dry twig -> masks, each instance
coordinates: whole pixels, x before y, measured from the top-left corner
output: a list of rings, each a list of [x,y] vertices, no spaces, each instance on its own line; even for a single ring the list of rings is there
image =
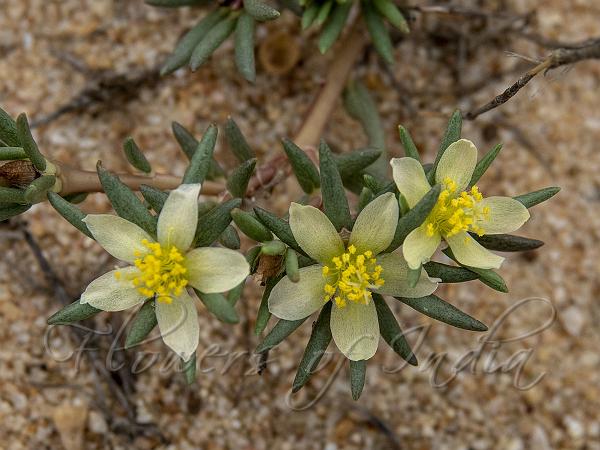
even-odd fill
[[[484,113],[496,108],[505,103],[511,98],[537,75],[543,72],[544,74],[553,69],[566,65],[589,59],[600,59],[600,39],[593,39],[585,42],[589,43],[583,46],[568,48],[560,48],[555,50],[539,64],[525,73],[512,85],[489,102],[482,106],[466,114],[465,119],[472,120]]]

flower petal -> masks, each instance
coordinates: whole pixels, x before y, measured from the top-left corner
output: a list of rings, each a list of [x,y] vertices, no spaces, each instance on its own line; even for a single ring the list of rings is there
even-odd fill
[[[201,184],[182,184],[176,189],[171,191],[159,215],[157,229],[158,240],[162,246],[174,246],[183,252],[188,250],[194,238],[196,230],[198,218],[198,196],[201,188]]]
[[[249,273],[249,266],[243,255],[233,250],[222,248],[209,247],[195,249],[186,254],[185,265],[188,272],[188,279],[190,285],[204,293],[218,293],[227,291],[235,287],[245,280]]]
[[[485,269],[490,269],[499,268],[503,262],[504,258],[492,253],[481,245],[466,232],[461,233],[445,238],[458,262],[464,265]]]
[[[106,311],[119,311],[127,309],[136,305],[142,302],[146,299],[129,280],[130,277],[140,272],[137,267],[129,266],[111,271],[97,278],[91,282],[81,296],[80,302],[84,304],[87,303],[96,308]],[[120,272],[120,280],[115,277],[115,272]]]
[[[360,253],[370,250],[376,255],[386,249],[392,242],[398,222],[399,212],[398,202],[393,193],[387,193],[378,197],[368,204],[361,212],[357,218],[350,237],[349,242],[357,248],[357,252]]]
[[[331,258],[341,255],[344,251],[344,246],[342,240],[333,225],[324,213],[318,209],[312,206],[305,206],[295,203],[291,203],[289,223],[293,234],[300,247],[312,258],[319,262],[326,264],[330,262]]]
[[[345,307],[339,307],[334,303],[332,306],[330,325],[331,330],[334,341],[341,352],[348,358],[355,361],[369,359],[374,355],[378,347],[379,335],[379,327],[376,309],[372,300],[366,305],[352,301],[348,301]]]
[[[155,310],[157,320],[161,335],[165,344],[181,357],[184,361],[188,361],[195,351],[198,345],[199,337],[199,328],[197,311],[194,299],[185,289],[182,294],[178,297],[173,298],[171,304],[161,301],[157,301]]]
[[[407,157],[401,158],[393,158],[390,162],[392,168],[394,181],[400,192],[405,197],[410,208],[414,207],[417,202],[432,188],[426,178],[422,165],[416,159]]]
[[[135,252],[139,252],[138,255],[147,253],[148,249],[141,243],[144,238],[150,242],[154,242],[153,238],[138,226],[116,215],[100,214],[90,214],[83,219],[96,241],[109,253],[113,256],[118,259],[132,264],[137,257]]]
[[[441,240],[441,237],[439,233],[434,233],[432,237],[427,234],[427,229],[426,224],[422,224],[421,226],[413,230],[406,238],[402,247],[403,255],[411,269],[416,269],[423,263],[427,262],[435,252],[439,245]]]
[[[471,180],[477,161],[477,149],[471,141],[465,139],[461,139],[449,145],[442,156],[438,164],[436,171],[436,182],[442,185],[447,177],[456,183],[458,192],[465,190]]]
[[[495,196],[493,197],[484,198],[478,206],[485,207],[489,207],[489,213],[485,215],[484,219],[478,221],[477,225],[483,228],[485,234],[509,233],[518,229],[529,219],[530,215],[528,210],[522,203],[510,197]]]
[[[322,274],[322,266],[318,265],[315,265],[299,269],[300,276],[300,280],[296,283],[291,282],[288,277],[282,278],[275,286],[271,292],[268,301],[269,311],[277,317],[286,320],[299,320],[308,316],[320,308],[325,304],[324,296],[325,296],[324,288],[326,281]]]
[[[408,283],[407,278],[409,268],[407,262],[399,251],[393,253],[381,255],[377,258],[377,263],[382,266],[383,270],[381,276],[385,284],[374,292],[384,295],[389,295],[398,297],[415,298],[423,297],[431,294],[438,288],[438,284],[435,280],[430,279],[425,269],[421,269],[421,276],[414,287],[410,287]]]

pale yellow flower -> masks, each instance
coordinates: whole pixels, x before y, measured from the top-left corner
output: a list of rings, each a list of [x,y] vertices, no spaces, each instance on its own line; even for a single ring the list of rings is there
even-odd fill
[[[268,302],[270,312],[281,319],[290,320],[303,319],[318,310],[328,301],[332,301],[330,327],[334,341],[342,353],[352,360],[366,360],[375,354],[379,339],[379,327],[376,309],[372,297],[372,292],[387,295],[416,298],[428,295],[435,291],[438,283],[429,279],[424,269],[420,279],[414,288],[409,287],[407,281],[408,267],[400,251],[383,253],[393,240],[399,213],[398,202],[393,194],[388,193],[380,196],[367,205],[357,218],[347,243],[343,240],[325,214],[316,208],[293,203],[290,207],[290,227],[298,244],[317,264],[300,269],[300,282],[294,283],[286,277],[281,279],[271,292]]]
[[[437,183],[442,185],[442,191],[435,206],[423,224],[408,235],[403,244],[403,253],[411,269],[416,269],[429,260],[438,247],[442,239],[447,242],[457,260],[463,265],[487,269],[499,268],[504,259],[484,248],[469,233],[484,235],[509,233],[521,227],[530,217],[528,210],[522,203],[509,197],[483,197],[477,186],[468,187],[477,163],[477,149],[471,141],[462,138],[448,147],[440,160],[435,174]],[[421,165],[416,159],[406,157],[391,159],[394,181],[411,209],[431,189]]]
[[[198,217],[198,199],[200,184],[184,184],[170,193],[158,218],[157,241],[136,225],[120,217],[112,215],[87,215],[84,221],[97,242],[110,254],[131,265],[107,273],[92,281],[79,300],[103,311],[120,311],[137,305],[152,297],[156,297],[156,315],[161,334],[165,343],[187,362],[198,346],[199,332],[195,296],[187,291],[190,286],[204,293],[214,293],[227,291],[240,284],[249,275],[249,266],[242,254],[228,249],[212,247],[208,248],[190,248],[195,235]]]

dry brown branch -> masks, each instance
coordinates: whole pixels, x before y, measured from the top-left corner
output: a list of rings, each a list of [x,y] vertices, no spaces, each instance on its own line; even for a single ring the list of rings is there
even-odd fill
[[[484,113],[496,108],[505,103],[511,98],[537,75],[541,73],[546,73],[550,70],[566,65],[572,64],[583,60],[600,58],[600,39],[593,39],[591,44],[582,47],[570,48],[560,48],[554,51],[539,64],[525,73],[513,84],[503,92],[484,105],[466,114],[465,119],[472,120]]]

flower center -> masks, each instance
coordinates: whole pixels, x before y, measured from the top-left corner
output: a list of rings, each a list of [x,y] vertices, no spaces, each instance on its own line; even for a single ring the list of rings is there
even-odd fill
[[[327,302],[335,295],[334,299],[338,307],[345,307],[348,300],[359,303],[368,304],[372,297],[370,289],[377,289],[384,284],[381,274],[383,270],[381,266],[376,264],[376,260],[373,256],[372,251],[368,250],[361,254],[357,254],[356,249],[353,245],[350,245],[345,253],[338,257],[332,258],[331,263],[327,265],[323,266],[323,275],[329,282],[325,285],[324,290],[325,294],[324,298]]]
[[[139,274],[131,278],[131,281],[137,288],[140,293],[148,297],[156,296],[157,300],[167,303],[172,303],[172,296],[179,296],[188,283],[187,275],[187,270],[183,265],[185,258],[175,246],[163,247],[158,243],[152,243],[145,239],[141,243],[150,251],[145,256],[138,258],[134,261],[135,266],[139,269]],[[115,276],[118,280],[121,276],[120,272],[116,272]],[[137,253],[136,256],[141,256],[141,253]]]
[[[477,221],[485,217],[489,214],[489,206],[481,207],[480,202],[484,199],[478,187],[474,186],[468,191],[456,192],[456,183],[451,179],[447,177],[444,181],[445,189],[441,191],[440,195],[436,204],[426,220],[427,234],[432,237],[435,233],[439,233],[444,237],[450,237],[464,231],[473,232],[481,236],[485,233],[484,229],[477,225]]]

